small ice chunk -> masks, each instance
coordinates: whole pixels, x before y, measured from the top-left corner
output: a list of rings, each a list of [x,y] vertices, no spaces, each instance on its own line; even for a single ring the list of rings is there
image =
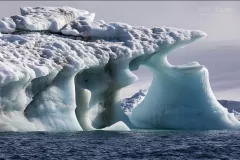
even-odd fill
[[[123,122],[121,121],[118,122],[110,126],[103,129],[101,130],[114,131],[130,131],[129,127]]]
[[[65,35],[76,36],[80,35],[79,34],[78,30],[74,29],[71,25],[67,25],[64,29],[61,30],[61,33]]]
[[[3,17],[1,22],[0,20],[0,32],[3,33],[13,33],[15,31],[16,25],[12,19],[8,17]]]

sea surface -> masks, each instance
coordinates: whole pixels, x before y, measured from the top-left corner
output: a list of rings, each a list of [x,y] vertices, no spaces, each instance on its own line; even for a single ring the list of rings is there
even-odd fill
[[[126,159],[177,159],[181,160],[196,159],[240,159],[240,131],[171,131],[135,130],[134,131],[124,132],[102,131],[80,132],[60,132],[56,133],[52,132],[8,132],[0,133],[0,159],[41,159],[45,160],[58,159],[70,160],[71,159],[95,159],[93,160],[101,159],[105,160]]]

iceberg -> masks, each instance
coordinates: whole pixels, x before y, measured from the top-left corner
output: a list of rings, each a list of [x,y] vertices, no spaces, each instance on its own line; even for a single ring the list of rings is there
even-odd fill
[[[21,7],[21,15],[15,15],[0,21],[0,119],[1,131],[74,131],[103,129],[104,130],[127,130],[131,128],[178,129],[223,129],[239,127],[239,122],[232,114],[227,112],[217,101],[211,89],[208,79],[208,72],[206,68],[196,62],[181,66],[174,66],[168,63],[167,54],[176,49],[181,48],[201,38],[206,37],[206,33],[198,30],[188,30],[169,27],[157,27],[149,29],[144,27],[115,22],[107,23],[102,20],[94,21],[95,14],[84,10],[79,10],[68,7]],[[146,65],[153,73],[153,82],[144,100],[132,112],[130,117],[125,114],[121,108],[121,102],[120,93],[121,89],[134,83],[138,78],[132,71],[137,69],[141,65]]]

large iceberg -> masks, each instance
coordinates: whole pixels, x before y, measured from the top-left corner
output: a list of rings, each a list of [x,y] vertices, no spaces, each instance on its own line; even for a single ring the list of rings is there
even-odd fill
[[[195,62],[182,66],[174,66],[168,63],[167,58],[168,53],[206,36],[202,31],[180,29],[169,27],[156,27],[150,29],[138,26],[133,26],[122,23],[107,23],[101,20],[94,21],[95,14],[84,10],[79,10],[68,7],[22,7],[20,15],[16,15],[9,18],[5,17],[0,22],[0,110],[0,131],[29,131],[42,130],[53,131],[76,130],[93,130],[97,129],[114,130],[129,130],[129,128],[186,129],[214,129],[239,128],[239,121],[224,109],[217,101],[211,90],[208,78],[208,72],[205,67]],[[130,119],[121,108],[120,90],[136,81],[138,77],[131,72],[141,65],[146,65],[153,73],[153,81],[145,100],[134,110]]]

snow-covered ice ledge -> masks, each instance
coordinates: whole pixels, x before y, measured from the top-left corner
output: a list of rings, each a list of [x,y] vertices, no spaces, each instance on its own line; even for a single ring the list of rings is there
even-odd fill
[[[136,27],[121,23],[108,23],[94,20],[95,14],[87,11],[66,7],[59,8],[55,7],[22,7],[20,15],[3,18],[0,22],[0,105],[1,109],[0,118],[0,131],[29,131],[42,130],[53,131],[76,130],[91,130],[103,128],[110,130],[128,130],[133,127],[147,128],[194,129],[215,129],[238,128],[240,122],[229,113],[216,101],[209,84],[207,69],[195,62],[182,66],[173,66],[168,63],[167,58],[168,53],[206,36],[204,32],[200,31],[186,30],[169,27],[160,27],[149,29],[142,27]],[[129,119],[121,109],[119,95],[120,89],[133,83],[138,78],[130,71],[137,69],[140,65],[147,65],[153,73],[154,80],[143,103],[138,106]],[[96,108],[103,109],[95,114]]]

